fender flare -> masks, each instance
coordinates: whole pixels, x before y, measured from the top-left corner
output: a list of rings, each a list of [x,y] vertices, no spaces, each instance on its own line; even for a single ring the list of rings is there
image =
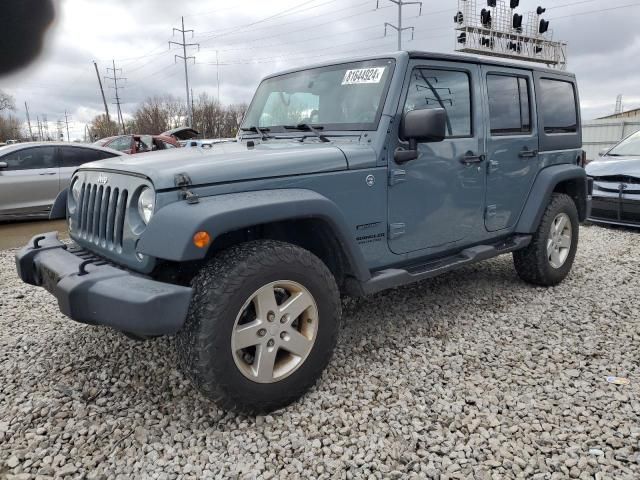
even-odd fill
[[[368,280],[371,276],[363,255],[342,213],[333,201],[314,191],[303,189],[279,189],[234,193],[202,198],[195,205],[182,201],[170,204],[160,209],[152,218],[146,229],[142,234],[137,245],[137,252],[157,258],[178,262],[204,259],[208,250],[195,247],[192,240],[194,233],[205,230],[212,236],[214,244],[216,237],[240,229],[280,221],[299,219],[317,218],[325,221],[329,225],[340,245],[356,277],[362,281]]]
[[[573,180],[577,181],[577,206],[581,222],[585,219],[587,208],[587,176],[585,170],[578,165],[566,164],[561,165],[552,165],[540,171],[535,180],[532,188],[529,194],[515,231],[518,233],[531,233],[535,232],[539,225],[545,210],[557,185],[564,181]]]
[[[49,220],[55,220],[66,219],[67,215],[67,207],[68,187],[63,190],[59,192],[50,211],[49,216]]]

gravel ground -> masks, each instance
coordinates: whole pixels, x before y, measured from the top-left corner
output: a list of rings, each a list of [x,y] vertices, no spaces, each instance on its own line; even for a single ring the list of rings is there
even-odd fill
[[[49,294],[21,283],[15,278],[12,251],[0,252],[0,478],[310,478],[523,478],[640,479],[640,333],[638,293],[640,285],[640,232],[583,226],[579,253],[571,277],[555,289],[532,288],[518,280],[507,256],[409,287],[345,303],[345,323],[334,359],[318,385],[297,404],[268,416],[253,418],[222,412],[196,393],[177,371],[173,339],[138,343],[105,329],[80,325],[63,318]],[[606,383],[608,374],[630,378],[628,386]]]

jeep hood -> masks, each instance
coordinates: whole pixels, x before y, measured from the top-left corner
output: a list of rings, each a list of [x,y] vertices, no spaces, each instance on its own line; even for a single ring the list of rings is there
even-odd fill
[[[175,188],[175,175],[183,173],[189,176],[193,185],[221,183],[256,179],[344,170],[348,168],[347,158],[341,149],[333,144],[286,142],[261,143],[251,148],[242,143],[217,144],[213,149],[180,148],[157,152],[150,152],[137,155],[113,158],[85,164],[82,168],[122,171],[145,176],[151,180],[157,190]],[[375,155],[372,149],[363,146],[359,156],[364,152],[375,161]]]
[[[618,157],[604,156],[602,158],[589,163],[586,167],[586,174],[592,177],[613,176],[626,176],[640,178],[640,157]]]

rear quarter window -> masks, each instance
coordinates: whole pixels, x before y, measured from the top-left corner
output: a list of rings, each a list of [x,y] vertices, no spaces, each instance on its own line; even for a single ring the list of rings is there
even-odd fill
[[[578,150],[582,148],[582,137],[579,104],[579,94],[574,76],[546,72],[534,71],[535,93],[535,100],[539,130],[539,148],[540,152],[562,150]]]
[[[572,133],[577,132],[578,126],[575,91],[571,82],[542,78],[539,83],[540,89],[539,96],[541,113],[544,125],[544,132],[548,134],[561,133]]]

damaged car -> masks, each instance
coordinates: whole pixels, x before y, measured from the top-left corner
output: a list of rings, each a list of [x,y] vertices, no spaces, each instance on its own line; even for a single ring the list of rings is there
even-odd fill
[[[640,227],[640,130],[629,136],[601,155],[598,159],[588,164],[586,168],[587,175],[593,179],[593,188],[592,207],[589,222]]]

